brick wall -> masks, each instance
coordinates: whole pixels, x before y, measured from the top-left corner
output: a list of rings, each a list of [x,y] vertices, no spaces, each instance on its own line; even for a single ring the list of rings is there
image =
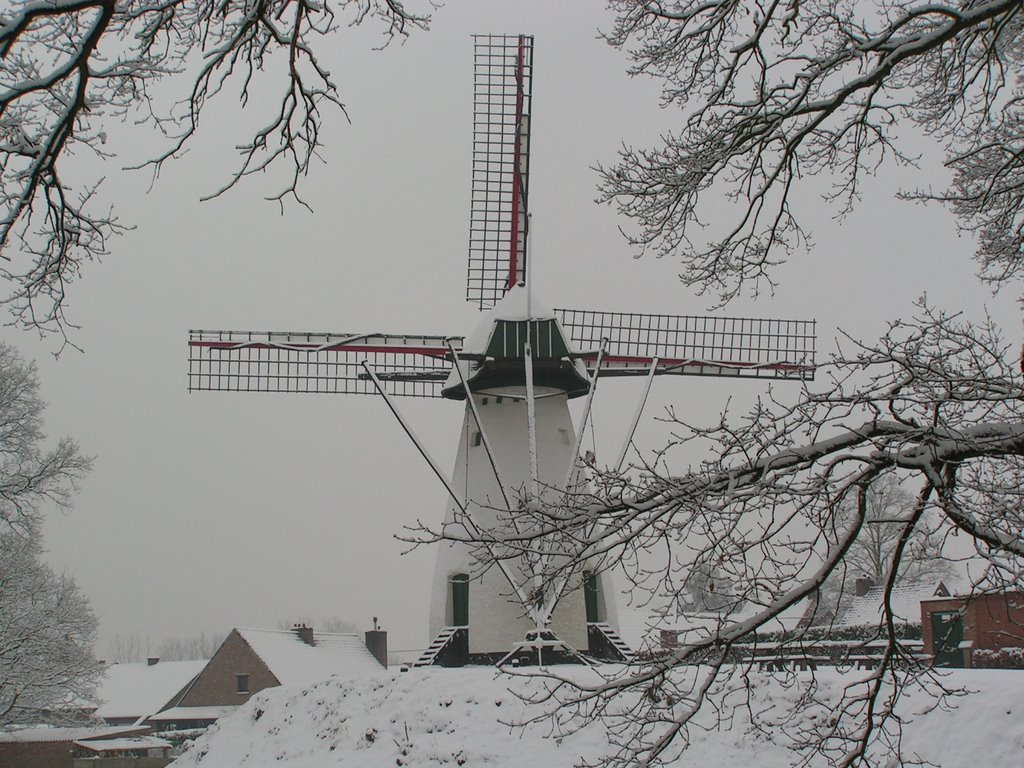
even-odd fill
[[[176,706],[186,706],[242,705],[251,695],[266,688],[281,684],[238,633],[233,630]],[[249,694],[241,694],[236,691],[236,674],[249,674]]]
[[[72,768],[72,743],[69,741],[57,742],[0,743],[0,767],[5,768]]]
[[[1024,647],[1024,593],[1009,593],[1003,594],[984,595],[968,603],[967,610],[974,627],[972,638],[975,642],[974,649],[995,650],[1005,647]]]
[[[934,639],[932,635],[931,613],[960,610],[963,617],[964,641],[970,642],[973,650],[997,650],[1004,647],[1024,647],[1024,592],[1012,592],[964,597],[955,597],[923,601],[921,605],[924,649],[929,656],[934,655]]]

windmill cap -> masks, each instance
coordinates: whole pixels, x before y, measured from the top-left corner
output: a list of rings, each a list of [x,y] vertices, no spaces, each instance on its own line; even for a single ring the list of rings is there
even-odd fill
[[[503,297],[490,311],[488,315],[491,320],[523,321],[528,319],[537,320],[551,319],[555,316],[552,309],[527,291],[525,282],[521,281],[509,289]],[[526,310],[529,303],[529,312]]]
[[[521,322],[528,319],[537,320],[546,320],[555,318],[554,312],[546,305],[529,296],[524,283],[520,282],[508,290],[502,299],[492,308],[483,314],[479,323],[474,331],[464,344],[463,351],[470,354],[483,354],[487,348],[496,324],[500,321]],[[530,307],[527,313],[528,296]]]
[[[525,342],[529,337],[528,327],[533,327],[536,334],[530,357],[533,362],[534,387],[551,389],[552,394],[560,391],[574,397],[586,394],[590,388],[589,378],[583,364],[574,358],[574,351],[554,312],[545,305],[534,300],[523,284],[512,287],[494,307],[483,315],[476,329],[463,346],[462,354],[475,359],[458,363],[469,388],[478,392],[515,390],[525,392]],[[461,400],[466,394],[459,372],[454,367],[442,391],[442,397]]]

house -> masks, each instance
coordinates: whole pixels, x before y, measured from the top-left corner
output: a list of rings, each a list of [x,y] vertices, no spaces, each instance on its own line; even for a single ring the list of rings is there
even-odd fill
[[[161,661],[155,656],[142,663],[114,664],[107,667],[99,684],[97,695],[100,704],[94,714],[108,725],[129,725],[143,722],[149,717],[173,705],[206,664],[206,660],[188,661]]]
[[[4,768],[73,768],[74,755],[84,752],[96,755],[103,751],[96,744],[104,742],[109,745],[112,741],[143,738],[149,732],[149,728],[140,726],[114,727],[63,727],[33,726],[0,731],[0,765]]]
[[[813,669],[821,664],[842,666],[852,664],[868,667],[878,664],[885,651],[884,631],[886,591],[867,578],[857,578],[849,592],[836,604],[810,598],[791,605],[732,647],[738,658],[748,658],[766,668],[793,667]],[[619,609],[623,635],[642,658],[669,653],[687,644],[704,640],[722,628],[747,620],[760,609],[758,604],[738,600],[715,611],[681,611],[676,604],[669,610],[639,612]],[[921,620],[922,600],[948,597],[951,593],[942,581],[899,583],[888,596],[897,639],[903,652],[919,657],[924,655]]]
[[[380,673],[387,665],[386,631],[376,630],[365,633],[365,639],[353,634],[315,633],[312,627],[299,625],[290,630],[235,628],[187,688],[167,709],[149,717],[148,722],[165,729],[204,727],[245,703],[254,694],[267,688],[283,685],[309,685],[335,675],[351,676]]]
[[[889,597],[893,620],[899,636],[916,639],[920,639],[922,601],[938,597],[947,597],[951,594],[944,581],[930,581],[900,582],[893,587]],[[862,577],[855,580],[853,595],[843,600],[840,604],[831,625],[835,629],[863,627],[880,627],[884,621],[885,586],[875,586],[871,579]]]
[[[618,607],[619,633],[636,658],[649,659],[673,652],[686,645],[703,642],[721,630],[748,620],[755,614],[763,609],[769,598],[756,593],[737,596],[727,590],[719,589],[713,599],[695,590],[690,590],[685,599],[675,596],[657,598],[642,606],[630,605],[625,599]],[[782,635],[798,630],[807,610],[807,602],[801,601],[785,609],[764,624],[758,632]],[[711,582],[704,578],[701,587]]]
[[[1015,591],[961,596],[943,596],[925,600],[920,607],[924,648],[936,666],[955,667],[977,667],[1024,668],[1024,592]]]

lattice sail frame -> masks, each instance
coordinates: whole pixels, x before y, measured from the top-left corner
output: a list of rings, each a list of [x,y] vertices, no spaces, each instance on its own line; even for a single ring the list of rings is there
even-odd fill
[[[458,353],[464,340],[460,337],[377,334],[333,334],[298,332],[211,331],[192,330],[189,341],[189,391],[222,391],[337,394],[377,394],[376,388],[360,364],[365,360],[369,363],[389,394],[416,397],[438,397],[451,369],[449,341]]]
[[[497,303],[511,285],[526,279],[530,123],[533,68],[533,37],[524,35],[474,35],[474,102],[471,211],[467,279],[467,300],[484,310]]]
[[[816,325],[815,320],[796,320],[610,312],[592,310],[556,309],[555,314],[592,374],[603,340],[607,340],[601,362],[600,376],[647,375],[656,357],[658,361],[656,373],[665,374],[814,380]]]

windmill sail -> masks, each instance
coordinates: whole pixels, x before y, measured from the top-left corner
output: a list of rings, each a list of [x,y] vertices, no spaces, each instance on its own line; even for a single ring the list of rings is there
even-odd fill
[[[789,378],[813,380],[815,367],[815,321],[707,316],[666,315],[567,309],[555,309],[562,326],[567,331],[588,368],[594,368],[603,339],[607,341],[601,361],[601,376],[646,375],[657,357],[656,374],[727,376],[761,378]]]
[[[527,280],[528,193],[533,39],[527,35],[475,35],[473,162],[467,298],[488,312],[470,339],[416,335],[192,331],[189,343],[189,390],[380,394],[448,490],[442,530],[464,530],[486,542],[482,548],[461,541],[438,549],[430,611],[431,646],[419,663],[452,665],[487,658],[533,658],[543,664],[559,653],[578,660],[575,649],[587,648],[592,656],[624,661],[630,650],[616,641],[614,588],[599,559],[576,563],[555,580],[553,566],[572,552],[563,546],[573,531],[541,531],[524,551],[493,546],[508,529],[522,537],[537,520],[529,510],[548,505],[557,509],[577,492],[586,497],[586,463],[579,460],[581,442],[568,405],[570,398],[587,395],[584,424],[599,375],[627,376],[664,374],[813,379],[815,359],[815,323],[810,321],[681,316],[547,308],[519,284]],[[467,401],[452,476],[446,477],[418,441],[392,401],[391,394]],[[634,429],[641,416],[646,389],[635,414]],[[632,431],[615,466],[622,467]]]
[[[448,341],[459,351],[463,339],[440,336],[411,336],[380,334],[342,334],[192,330],[189,342],[189,390],[342,394],[377,394],[377,389],[360,364],[365,360],[369,363],[390,394],[420,397],[441,397],[441,388],[450,372]]]
[[[485,309],[494,305],[512,285],[525,280],[527,253],[529,146],[533,60],[533,37],[524,35],[476,35],[474,39],[474,116],[471,207],[467,289],[467,300]]]

